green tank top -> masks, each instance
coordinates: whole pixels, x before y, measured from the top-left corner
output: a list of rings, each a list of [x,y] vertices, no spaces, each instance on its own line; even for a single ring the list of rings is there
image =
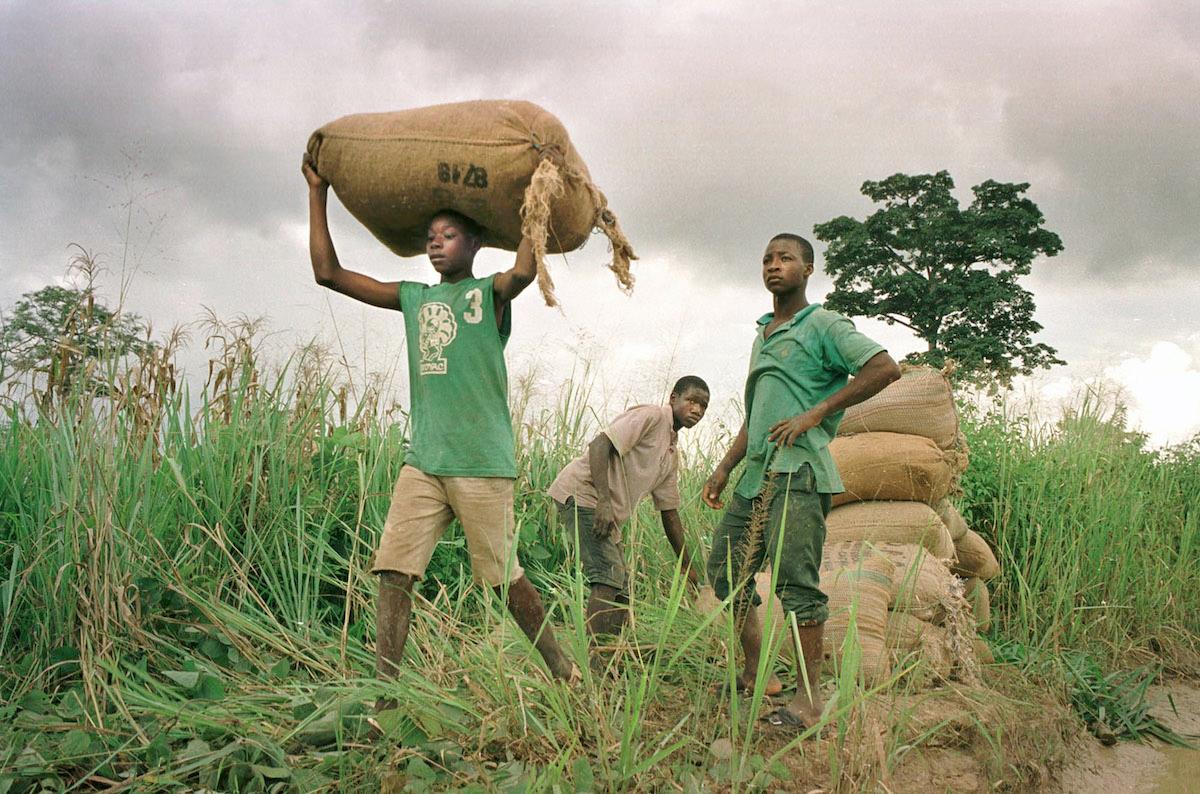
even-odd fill
[[[405,463],[431,475],[516,478],[514,435],[508,402],[507,377],[504,349],[511,331],[511,304],[505,312],[500,329],[496,324],[493,276],[450,284],[427,285],[413,282],[400,283],[400,305],[404,316],[411,397],[410,422],[410,444]]]

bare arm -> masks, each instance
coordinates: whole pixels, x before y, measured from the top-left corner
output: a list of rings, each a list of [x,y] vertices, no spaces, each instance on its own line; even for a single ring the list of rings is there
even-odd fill
[[[809,410],[795,417],[777,422],[771,429],[767,439],[790,447],[796,439],[818,424],[830,414],[859,403],[873,396],[901,376],[899,367],[886,351],[881,351],[866,362],[858,373],[841,389]]]
[[[396,310],[400,310],[399,282],[382,282],[370,277],[341,267],[329,231],[327,217],[327,200],[329,183],[317,174],[311,164],[309,156],[305,155],[302,170],[309,188],[310,254],[314,277],[318,284],[373,306]]]
[[[611,457],[618,454],[608,436],[601,431],[591,442],[588,449],[588,463],[592,482],[597,494],[597,502],[595,513],[594,533],[599,537],[608,537],[616,528],[611,503],[611,491],[608,479],[608,467]]]
[[[706,505],[713,509],[721,509],[725,504],[719,500],[720,495],[727,483],[730,473],[746,455],[748,443],[747,425],[743,423],[731,447],[726,454],[706,483],[702,491],[702,499]]]
[[[493,290],[495,294],[497,304],[511,301],[536,279],[536,263],[533,256],[532,245],[528,238],[523,237],[518,248],[515,262],[512,268],[496,275],[493,281]]]
[[[660,511],[664,532],[672,548],[680,560],[688,581],[692,585],[700,585],[700,579],[697,569],[693,564],[684,544],[684,529],[678,511],[674,509]]]

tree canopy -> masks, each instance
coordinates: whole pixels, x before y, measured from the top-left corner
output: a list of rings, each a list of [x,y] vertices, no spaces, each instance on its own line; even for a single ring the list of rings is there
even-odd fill
[[[117,360],[129,354],[139,354],[151,348],[145,323],[135,314],[114,312],[98,301],[91,284],[83,288],[49,285],[35,292],[24,294],[5,318],[0,333],[0,351],[6,367],[16,372],[44,376],[48,389],[66,393],[72,385],[101,386],[102,382],[97,376],[104,371],[96,366],[101,360]]]
[[[1056,255],[1064,248],[1058,234],[1043,228],[1044,218],[1036,204],[1024,194],[1030,184],[986,181],[972,188],[974,199],[965,210],[953,194],[954,183],[948,171],[918,175],[895,174],[881,181],[865,181],[860,191],[882,207],[861,221],[844,215],[814,227],[815,236],[828,244],[825,267],[835,285],[824,305],[846,314],[875,317],[905,326],[927,343],[927,350],[905,359],[940,367],[950,358],[956,363],[958,376],[971,381],[1008,383],[1016,375],[1064,363],[1053,348],[1032,338],[1043,327],[1034,320],[1034,296],[1017,282],[1020,277],[1029,274],[1035,257]]]

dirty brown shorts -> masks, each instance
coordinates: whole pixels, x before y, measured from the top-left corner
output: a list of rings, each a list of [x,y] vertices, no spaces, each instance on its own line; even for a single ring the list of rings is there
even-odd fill
[[[438,541],[453,519],[457,517],[463,526],[474,578],[493,588],[517,580],[525,574],[518,560],[513,507],[514,479],[497,477],[457,477],[429,475],[410,465],[405,465],[398,476],[379,546],[371,569],[373,573],[394,572],[420,577],[424,574]]]
[[[555,502],[568,546],[576,557],[589,586],[604,585],[613,588],[619,593],[626,593],[628,589],[628,574],[618,531],[615,536],[597,538],[593,532],[595,509],[577,505],[573,497],[568,497],[566,504]]]
[[[751,548],[746,548],[753,535],[750,524],[757,503],[764,499],[762,492],[751,501],[735,493],[715,532],[706,573],[718,599],[725,599],[731,591],[736,591],[735,605],[744,610],[746,603],[760,604],[761,598],[756,594],[754,575],[769,562],[775,570],[777,595],[786,611],[794,613],[799,626],[824,623],[828,618],[827,595],[820,590],[820,568],[826,531],[825,519],[830,510],[832,495],[818,492],[814,473],[810,464],[805,463],[797,472],[773,474],[775,489],[767,509],[766,526],[758,528],[761,535]]]

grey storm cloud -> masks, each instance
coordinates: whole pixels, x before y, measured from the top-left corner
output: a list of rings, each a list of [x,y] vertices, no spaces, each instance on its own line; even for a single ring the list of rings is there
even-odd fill
[[[1073,267],[1116,276],[1130,261],[1178,273],[1195,267],[1200,205],[1195,97],[1200,95],[1200,23],[1188,4],[1007,4],[998,10],[962,3],[895,4],[755,3],[731,7],[697,3],[462,4],[393,2],[360,6],[15,2],[0,6],[0,107],[5,107],[6,131],[0,150],[8,166],[0,196],[0,270],[60,254],[77,227],[99,224],[112,214],[88,181],[123,171],[132,158],[181,229],[216,229],[268,238],[286,221],[304,221],[297,162],[309,131],[339,114],[491,96],[520,96],[539,102],[562,117],[641,254],[672,256],[715,278],[752,279],[761,242],[783,228],[802,233],[835,215],[869,212],[858,185],[893,173],[950,169],[963,190],[986,178],[1029,182],[1050,227],[1063,235]]]
[[[1200,131],[1195,108],[1200,97],[1200,8],[1193,3],[1120,4],[1096,13],[1066,17],[1061,14],[1046,14],[1014,63],[1004,107],[1005,136],[1010,153],[1046,180],[1043,209],[1063,236],[1066,249],[1093,274],[1117,279],[1133,273],[1167,275],[1195,272],[1200,239]]]

